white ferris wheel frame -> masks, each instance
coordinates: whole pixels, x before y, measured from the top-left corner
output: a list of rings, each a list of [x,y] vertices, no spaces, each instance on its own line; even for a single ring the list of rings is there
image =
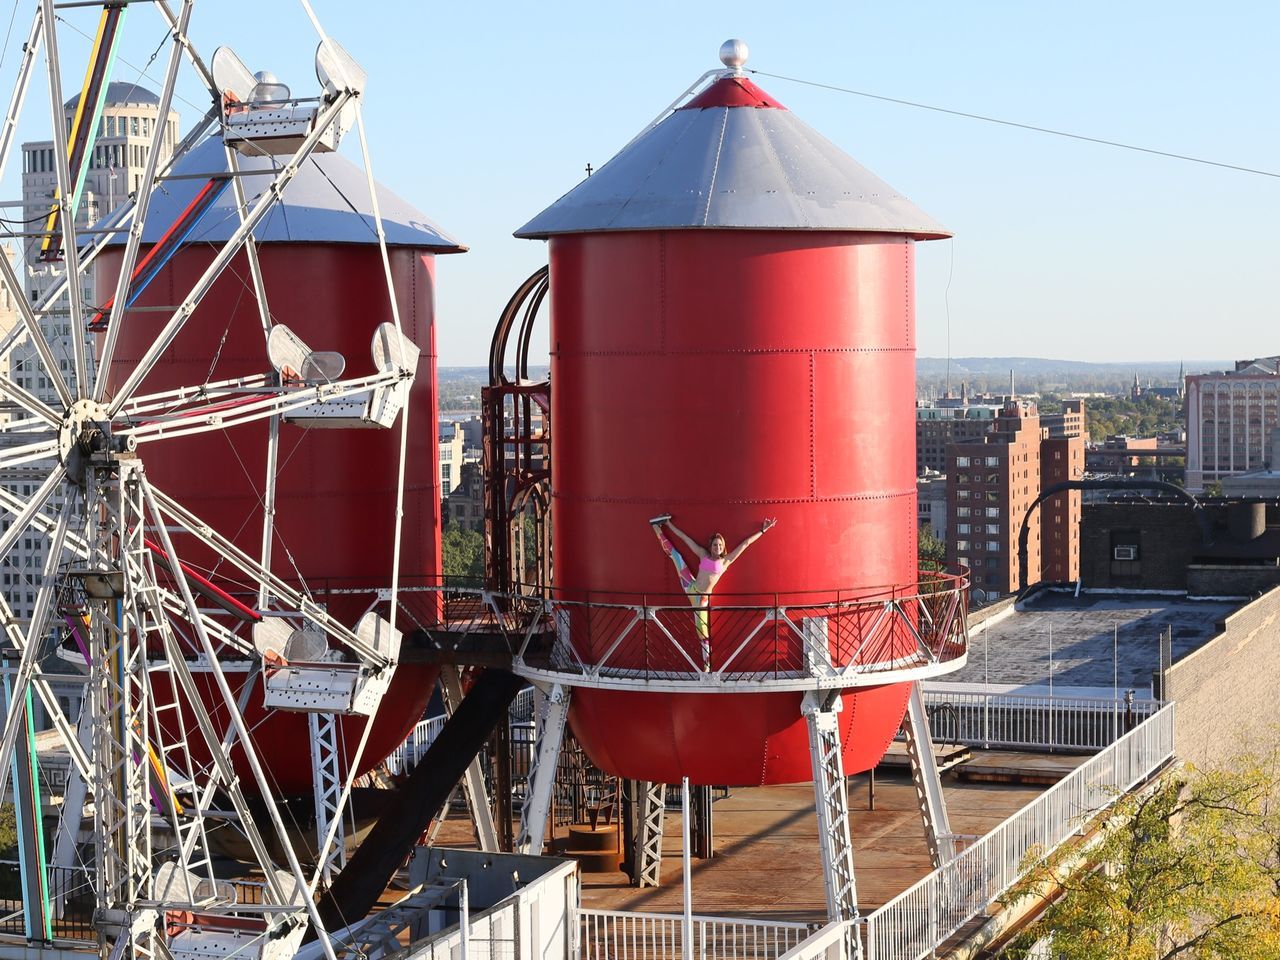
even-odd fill
[[[143,394],[143,384],[231,260],[244,249],[265,338],[274,326],[253,233],[339,117],[354,114],[394,329],[403,333],[363,120],[361,81],[339,76],[319,100],[313,128],[252,203],[246,196],[236,151],[226,147],[238,225],[171,315],[147,351],[112,394],[107,385],[153,190],[193,145],[221,125],[221,92],[187,33],[195,0],[183,0],[176,12],[167,0],[153,2],[165,22],[170,47],[158,108],[161,118],[169,114],[181,66],[190,65],[209,92],[214,104],[161,165],[162,123],[155,124],[142,178],[134,196],[104,218],[82,246],[75,225],[54,0],[39,0],[0,135],[0,177],[6,167],[40,48],[44,48],[65,272],[34,306],[7,256],[0,255],[0,278],[18,310],[20,324],[0,340],[0,360],[25,344],[57,398],[46,402],[0,367],[0,395],[23,414],[0,426],[16,443],[0,448],[0,473],[52,462],[47,475],[27,497],[0,486],[0,507],[12,520],[0,537],[0,558],[25,537],[44,537],[49,545],[30,621],[23,630],[5,595],[0,595],[4,642],[19,654],[8,704],[21,704],[29,688],[39,697],[80,777],[93,786],[97,809],[123,804],[118,773],[108,772],[104,749],[131,771],[133,793],[147,785],[146,754],[187,757],[187,770],[162,770],[187,777],[191,809],[181,814],[171,796],[166,814],[176,842],[177,883],[157,892],[155,872],[132,892],[143,919],[132,915],[116,929],[133,955],[154,955],[155,918],[174,908],[244,913],[208,894],[217,884],[197,890],[192,881],[205,839],[203,813],[217,788],[231,801],[238,824],[257,854],[271,905],[258,908],[273,936],[281,923],[323,930],[312,896],[332,863],[341,817],[333,819],[321,840],[315,869],[304,870],[290,844],[269,777],[262,768],[242,708],[218,662],[224,652],[261,659],[252,642],[217,613],[199,608],[174,547],[171,528],[216,552],[235,578],[254,587],[257,610],[308,622],[347,656],[370,670],[392,670],[394,658],[324,612],[324,607],[271,571],[281,420],[290,411],[412,381],[415,371],[403,361],[376,374],[298,386],[266,374]],[[262,419],[269,421],[261,548],[254,558],[147,480],[141,452],[167,438],[219,432]],[[134,657],[122,672],[127,682],[89,701],[134,716],[133,726],[104,748],[100,729],[86,749],[77,728],[62,711],[39,659],[53,624],[60,575],[69,557],[73,563],[121,570],[124,594],[120,624],[85,621],[99,653]],[[167,651],[164,669],[188,698],[195,729],[214,759],[206,770],[191,763],[186,743],[166,743],[154,723],[146,638],[154,633]],[[83,335],[86,307],[79,279],[116,234],[128,235],[98,365],[91,373]],[[227,759],[233,743],[243,750],[287,864],[278,874]],[[86,429],[94,411],[104,415],[114,447],[80,477],[69,476],[64,435]],[[399,582],[409,408],[401,409],[389,599],[390,628],[394,633]],[[217,685],[230,723],[220,736],[195,692],[187,659],[192,645]],[[64,377],[40,321],[65,296],[72,327],[72,378]],[[23,710],[9,709],[0,736],[0,796],[5,789]],[[157,556],[129,556],[124,544],[140,540],[144,528],[159,539],[172,575],[156,577]],[[349,762],[336,804],[345,805],[373,723],[371,716]],[[138,843],[150,844],[150,827],[121,812],[117,830],[134,830]],[[100,870],[138,870],[147,859],[121,866],[132,852],[115,850],[122,864],[96,863]],[[307,0],[300,1],[324,48],[331,43]],[[58,491],[66,493],[62,509],[53,514],[47,506]],[[91,685],[104,683],[99,665],[91,664]],[[325,957],[335,958],[328,936],[319,936]]]

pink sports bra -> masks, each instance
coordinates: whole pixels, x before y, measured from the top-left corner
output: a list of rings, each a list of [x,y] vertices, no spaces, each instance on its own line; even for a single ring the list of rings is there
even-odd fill
[[[728,559],[723,557],[718,559],[704,556],[700,558],[699,565],[699,573],[707,572],[717,576],[722,575],[727,567]]]

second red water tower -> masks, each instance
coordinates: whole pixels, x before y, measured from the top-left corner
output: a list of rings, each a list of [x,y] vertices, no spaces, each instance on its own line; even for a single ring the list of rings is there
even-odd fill
[[[610,773],[640,780],[740,785],[808,781],[813,775],[799,689],[769,684],[809,631],[819,631],[835,665],[868,657],[907,662],[916,643],[908,621],[885,633],[874,615],[879,598],[907,597],[917,590],[915,451],[914,241],[948,237],[946,230],[743,76],[745,44],[729,42],[720,53],[727,68],[691,99],[645,130],[605,165],[515,233],[550,242],[553,532],[555,596],[592,612],[565,619],[578,658],[635,667],[666,643],[688,648],[687,669],[698,671],[697,632],[706,634],[710,658],[688,693],[604,684],[574,689],[568,722],[592,759]],[[723,533],[729,550],[774,517],[778,524],[745,551],[714,587],[707,615],[694,612],[648,520],[667,512],[698,542]],[[840,724],[846,774],[866,770],[879,760],[901,723],[910,685],[895,682],[844,690]],[[760,692],[726,692],[747,675],[762,677]],[[642,622],[643,644],[634,627],[611,626],[630,616]]]
[[[274,467],[277,506],[272,521],[272,570],[293,586],[306,590],[336,618],[350,627],[391,580],[400,429],[307,429],[286,419],[280,426],[278,459]],[[337,152],[310,157],[254,234],[273,323],[284,323],[315,349],[342,353],[352,377],[371,370],[370,339],[379,323],[392,319],[388,290],[365,173]],[[411,393],[401,560],[402,586],[435,586],[440,575],[441,486],[436,438],[435,257],[465,249],[402,199],[378,186],[393,286],[405,332],[422,349]],[[126,313],[111,376],[118,383],[148,349],[175,303],[180,303],[239,224],[225,142],[215,135],[188,151],[152,196],[142,252],[163,241],[205,190],[221,186],[222,192]],[[261,548],[270,427],[261,421],[237,427],[211,442],[203,435],[166,440],[165,455],[147,464],[155,484],[256,559]],[[242,251],[220,277],[144,384],[149,392],[268,372],[272,370],[247,258]],[[264,708],[260,684],[245,707],[260,755],[283,795],[309,794],[313,787],[307,715]],[[423,714],[438,674],[432,665],[404,664],[398,668],[365,748],[362,769],[372,767],[402,742]],[[249,199],[268,188],[279,162],[268,155],[240,157],[237,174]],[[228,569],[194,543],[178,542],[180,555],[226,589],[237,589]],[[114,290],[124,253],[120,243],[99,259],[98,289]],[[226,722],[211,675],[197,669],[196,681],[216,718]],[[353,752],[366,720],[352,715],[342,719],[343,755]],[[248,676],[246,660],[231,675],[236,691]],[[157,676],[158,697],[170,697],[166,675]]]

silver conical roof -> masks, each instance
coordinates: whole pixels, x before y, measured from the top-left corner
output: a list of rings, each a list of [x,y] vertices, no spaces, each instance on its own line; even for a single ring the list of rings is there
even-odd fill
[[[291,242],[377,244],[366,174],[339,153],[312,154],[283,192],[283,202],[271,209],[253,233],[258,242]],[[185,178],[163,180],[152,194],[142,239],[145,244],[158,241],[207,182],[202,176],[227,172],[228,166],[223,141],[211,136],[197,145],[176,163],[171,173]],[[426,249],[442,254],[467,250],[399,196],[378,185],[378,200],[388,245]],[[229,238],[238,226],[233,190],[228,186],[192,231],[185,242],[222,242]],[[262,171],[241,177],[249,206],[270,185],[274,159],[263,156],[239,157],[241,172]]]
[[[904,234],[921,240],[948,237],[950,232],[743,76],[723,76],[694,99],[639,136],[602,167],[514,233],[520,238],[545,238],[558,234],[612,231],[698,228],[721,229],[850,231]]]

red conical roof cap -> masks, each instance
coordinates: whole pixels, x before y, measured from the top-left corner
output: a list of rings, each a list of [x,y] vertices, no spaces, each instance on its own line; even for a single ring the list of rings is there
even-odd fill
[[[686,110],[719,107],[745,107],[787,109],[783,105],[747,78],[739,76],[721,78],[687,104],[680,108]]]

